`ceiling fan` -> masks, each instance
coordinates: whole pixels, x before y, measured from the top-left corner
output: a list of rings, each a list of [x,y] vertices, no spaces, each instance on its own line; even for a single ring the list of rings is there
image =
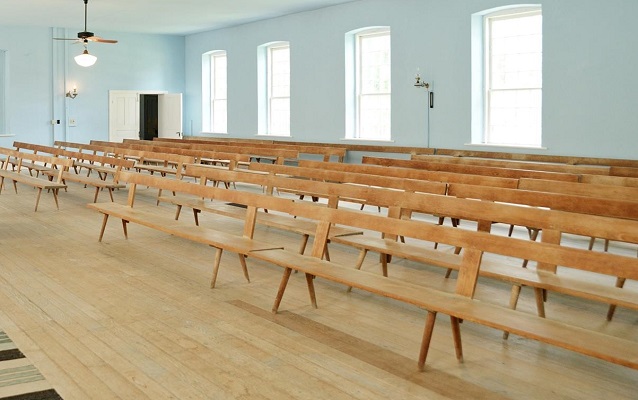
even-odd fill
[[[83,67],[88,67],[93,65],[98,59],[93,55],[89,54],[87,47],[88,42],[109,43],[113,44],[118,42],[116,40],[108,39],[104,39],[95,35],[94,33],[87,30],[87,12],[88,0],[84,0],[84,31],[78,32],[77,39],[67,38],[54,38],[54,40],[73,40],[77,43],[83,43],[84,47],[83,53],[74,57],[77,64]]]
[[[106,43],[111,43],[113,44],[119,42],[116,40],[108,39],[104,39],[97,36],[92,32],[87,31],[87,12],[88,0],[84,0],[84,31],[77,33],[77,38],[53,38],[56,40],[72,40],[83,43],[86,45],[89,41],[93,42]]]

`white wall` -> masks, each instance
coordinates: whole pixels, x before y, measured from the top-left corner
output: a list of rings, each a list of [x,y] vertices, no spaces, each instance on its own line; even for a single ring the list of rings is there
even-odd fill
[[[0,137],[0,146],[11,147],[14,140],[51,145],[55,139],[87,143],[90,139],[108,140],[108,90],[153,90],[175,92],[184,92],[184,38],[177,36],[129,34],[118,32],[100,32],[101,36],[119,40],[119,44],[89,44],[89,52],[98,57],[97,63],[89,68],[78,67],[72,58],[83,51],[82,46],[71,42],[54,41],[51,37],[74,37],[77,31],[52,28],[15,27],[0,27],[0,49],[7,50],[8,58],[8,132],[11,136]],[[64,93],[76,85],[80,94],[73,100],[66,98]],[[76,118],[77,127],[67,127],[68,118]],[[50,125],[53,119],[61,119],[61,125]]]
[[[346,4],[186,37],[186,134],[201,134],[201,54],[211,50],[226,50],[228,54],[229,104],[228,126],[231,137],[254,137],[257,131],[257,87],[256,47],[262,43],[278,40],[291,42],[292,128],[293,140],[343,143],[345,121],[344,108],[344,34],[353,29],[375,25],[391,25],[393,44],[392,52],[393,74],[392,145],[532,152],[528,149],[490,148],[466,145],[470,142],[470,15],[478,11],[515,2],[494,0],[364,0]],[[634,109],[633,93],[638,89],[638,54],[635,43],[638,31],[634,18],[638,13],[638,0],[547,0],[527,3],[542,3],[544,20],[543,145],[547,148],[536,153],[628,158],[634,158],[638,143],[638,113]],[[425,90],[412,87],[417,67],[435,92],[435,108],[427,110]]]

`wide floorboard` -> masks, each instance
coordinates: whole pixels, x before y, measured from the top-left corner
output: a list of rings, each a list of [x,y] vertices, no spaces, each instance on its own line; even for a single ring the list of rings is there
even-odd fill
[[[49,195],[44,193],[38,212],[33,212],[34,191],[22,185],[16,195],[8,185],[0,196],[0,326],[64,399],[540,399],[636,399],[638,372],[515,336],[503,341],[501,332],[468,323],[462,325],[465,362],[460,365],[455,359],[449,321],[444,315],[438,318],[426,371],[417,372],[416,361],[425,318],[425,311],[372,295],[320,280],[316,284],[319,308],[311,308],[303,275],[293,275],[278,315],[270,313],[282,269],[248,259],[251,282],[246,282],[235,254],[224,254],[216,289],[209,289],[213,249],[132,224],[128,241],[124,239],[119,221],[110,221],[102,244],[96,241],[102,217],[84,206],[92,200],[93,190],[71,183],[67,192],[61,193],[59,212]],[[619,308],[612,323],[605,320],[606,306],[550,293],[547,309],[548,317],[560,316],[570,322],[634,340],[638,337],[638,313]],[[392,276],[453,288],[454,279],[444,279],[442,270],[395,259],[389,268]],[[506,305],[511,287],[498,282],[480,280],[477,297]],[[298,236],[258,226],[256,237],[280,241],[293,249],[298,248]],[[241,233],[241,222],[203,214],[202,224]],[[357,253],[334,244],[330,250],[334,260],[354,263]],[[531,291],[524,289],[519,308],[528,312],[536,312]],[[156,192],[141,188],[138,203],[153,203]],[[374,270],[376,256],[370,254],[363,268]],[[115,192],[116,201],[126,202],[126,191]],[[612,243],[622,251],[636,250]],[[192,218],[189,211],[184,210],[181,218]]]

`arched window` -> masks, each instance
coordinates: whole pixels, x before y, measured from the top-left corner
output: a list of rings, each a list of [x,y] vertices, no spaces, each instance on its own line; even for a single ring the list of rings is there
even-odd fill
[[[260,72],[259,91],[259,134],[268,135],[290,136],[290,47],[289,42],[275,42],[262,45],[258,49],[258,67]]]
[[[205,53],[202,58],[203,74],[202,78],[203,106],[203,130],[216,133],[227,133],[227,56],[226,51],[219,50]]]
[[[391,140],[391,36],[389,27],[373,27],[348,32],[345,37],[346,45],[346,139]]]
[[[473,80],[472,135],[472,142],[478,144],[506,145],[540,147],[542,143],[542,14],[540,6],[530,5],[520,5],[488,10],[474,15],[472,22],[472,76]]]

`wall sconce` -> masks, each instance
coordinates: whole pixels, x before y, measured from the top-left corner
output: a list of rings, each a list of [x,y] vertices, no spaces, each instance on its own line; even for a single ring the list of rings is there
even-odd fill
[[[77,89],[75,86],[72,91],[68,91],[66,94],[66,97],[73,99],[75,99],[76,98],[78,94]]]
[[[429,105],[429,108],[434,108],[434,94],[430,89],[430,83],[423,81],[422,80],[419,73],[419,69],[417,67],[417,72],[415,76],[415,81],[414,86],[417,87],[421,87],[425,88],[429,95],[428,101]]]
[[[422,81],[420,75],[418,71],[417,72],[415,76],[415,82],[414,86],[417,87],[423,87],[427,90],[429,90],[429,83]]]

